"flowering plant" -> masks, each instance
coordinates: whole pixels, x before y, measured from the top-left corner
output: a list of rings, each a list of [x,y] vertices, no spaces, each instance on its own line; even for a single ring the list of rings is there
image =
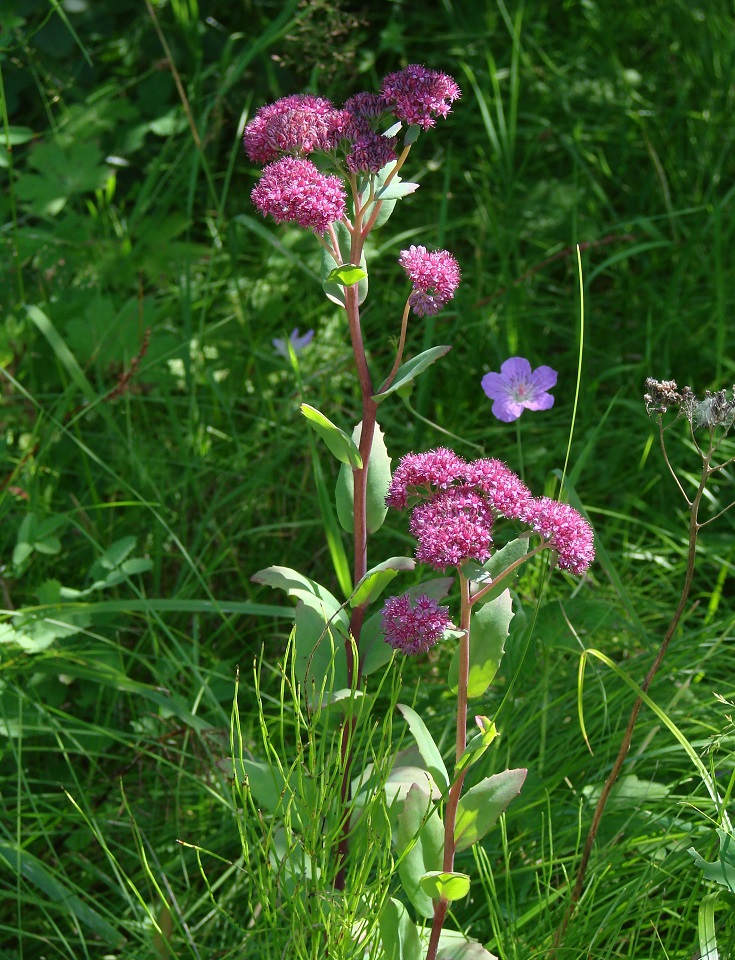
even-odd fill
[[[471,878],[455,869],[455,856],[482,839],[523,786],[526,769],[502,769],[464,789],[465,780],[497,735],[495,723],[485,715],[475,716],[478,732],[468,739],[468,702],[484,695],[499,669],[514,609],[509,587],[525,562],[543,550],[552,550],[559,568],[582,575],[594,559],[592,528],[572,506],[534,495],[514,472],[498,459],[467,461],[446,447],[403,456],[394,472],[377,416],[381,405],[451,349],[439,344],[405,361],[409,317],[433,316],[451,304],[462,278],[452,253],[414,244],[397,258],[411,284],[398,329],[396,354],[387,375],[378,378],[368,362],[359,311],[369,292],[365,241],[419,185],[400,176],[418,136],[448,114],[461,92],[452,78],[416,64],[384,78],[378,94],[359,93],[340,107],[312,95],[290,96],[260,109],[244,130],[244,147],[252,162],[267,164],[251,196],[261,214],[311,230],[322,247],[322,283],[326,296],[344,310],[361,398],[361,420],[344,430],[316,408],[303,403],[300,411],[340,464],[335,496],[336,516],[353,544],[352,568],[342,601],[323,585],[286,566],[270,566],[252,578],[296,598],[290,665],[283,673],[293,698],[296,735],[289,737],[297,759],[288,762],[274,747],[263,715],[265,760],[234,756],[245,807],[259,826],[249,837],[259,846],[278,890],[288,897],[290,920],[283,950],[333,956],[483,960],[492,954],[460,932],[444,927],[451,903],[467,896]],[[455,756],[449,767],[420,714],[401,702],[401,655],[421,656],[442,640],[455,645],[448,681],[457,698]],[[524,409],[548,409],[556,374],[514,358],[482,384],[510,421]],[[368,539],[383,525],[389,508],[410,511],[409,529],[416,541],[415,557],[393,557],[368,567]],[[383,601],[381,609],[369,614],[395,579],[420,564],[453,577],[432,575]],[[397,751],[392,732],[394,705],[401,711],[416,747]],[[272,936],[284,928],[284,912],[276,907],[266,911]],[[383,689],[390,691],[390,707],[379,720],[371,713]],[[460,593],[457,616],[443,603],[456,579]],[[274,341],[296,364],[297,330],[288,344]],[[307,757],[319,757],[304,779]],[[330,539],[333,556],[339,556],[340,542]],[[511,530],[498,544],[498,529]],[[264,899],[279,904],[281,893]],[[409,904],[421,920],[411,919]]]

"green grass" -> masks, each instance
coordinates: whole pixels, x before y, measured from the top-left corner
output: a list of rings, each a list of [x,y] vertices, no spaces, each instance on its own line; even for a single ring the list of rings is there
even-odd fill
[[[457,916],[502,960],[547,955],[567,900],[592,804],[616,753],[634,694],[615,674],[594,660],[587,665],[583,713],[593,755],[584,744],[576,712],[580,649],[598,648],[638,683],[648,668],[683,582],[687,523],[642,407],[643,379],[674,377],[701,392],[733,383],[735,97],[735,32],[731,5],[716,0],[701,9],[681,0],[599,3],[510,2],[372,5],[333,65],[332,39],[302,21],[296,3],[176,1],[151,7],[131,2],[68,7],[31,0],[3,11],[0,44],[0,142],[15,141],[0,174],[2,421],[0,692],[0,953],[12,957],[220,958],[270,954],[249,924],[257,862],[244,859],[229,771],[231,710],[238,664],[243,747],[256,755],[262,745],[251,665],[262,653],[272,665],[285,651],[291,619],[273,615],[278,596],[249,578],[271,562],[300,568],[338,592],[297,406],[303,398],[345,426],[357,419],[349,349],[339,312],[320,295],[317,248],[306,235],[260,222],[248,199],[256,172],[239,150],[241,125],[261,103],[308,88],[340,101],[408,62],[422,62],[455,76],[464,91],[450,118],[415,147],[409,174],[422,185],[374,239],[365,334],[376,370],[391,363],[386,332],[404,293],[395,258],[409,242],[448,247],[460,260],[464,280],[452,308],[410,334],[411,354],[441,341],[454,349],[419,381],[408,406],[386,403],[380,417],[393,456],[447,442],[432,422],[460,437],[458,453],[496,455],[517,466],[517,435],[493,419],[478,380],[514,352],[560,370],[555,407],[519,425],[526,479],[536,491],[555,492],[569,439],[580,338],[576,243],[581,245],[586,319],[580,397],[569,465],[575,489],[596,527],[600,558],[582,587],[536,568],[519,584],[521,605],[501,675],[482,710],[500,712],[489,766],[529,766],[524,792],[466,868],[478,878]],[[702,877],[687,848],[713,861],[717,852],[712,805],[686,752],[650,711],[643,712],[626,770],[658,788],[612,809],[602,828],[585,895],[557,957],[691,958],[698,946],[698,923],[714,922],[721,957],[735,955],[733,896]],[[703,532],[694,600],[650,695],[701,756],[733,809],[733,515],[727,514]],[[450,753],[453,704],[442,683],[449,652],[404,669],[428,725]],[[295,327],[317,329],[313,346],[300,358],[303,394],[270,342]],[[409,541],[399,518],[376,536],[373,557],[404,553]],[[276,710],[279,676],[268,668],[261,683],[266,710]],[[713,491],[712,514],[733,497],[731,470]],[[684,441],[671,449],[680,470],[697,471]],[[114,393],[137,358],[126,390]],[[322,459],[328,487],[336,471]]]

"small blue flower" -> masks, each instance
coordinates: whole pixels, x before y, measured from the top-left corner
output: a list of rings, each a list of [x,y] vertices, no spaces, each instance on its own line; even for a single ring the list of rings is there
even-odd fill
[[[295,353],[299,354],[310,342],[315,334],[313,329],[308,330],[303,336],[299,336],[299,329],[294,327],[288,339],[276,338],[271,341],[277,354],[287,359],[289,358],[288,345],[289,341]]]
[[[554,403],[554,397],[547,391],[557,384],[557,372],[548,366],[540,366],[533,371],[527,358],[514,357],[505,361],[501,366],[500,373],[489,372],[482,378],[481,385],[487,396],[494,401],[492,411],[494,416],[504,422],[510,422],[519,418],[525,408],[534,411],[550,409]]]

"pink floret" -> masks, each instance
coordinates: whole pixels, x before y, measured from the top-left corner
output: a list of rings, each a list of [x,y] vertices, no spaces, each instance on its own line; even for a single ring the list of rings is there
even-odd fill
[[[453,488],[436,495],[429,501],[418,506],[412,512],[409,528],[417,540],[416,559],[437,569],[444,569],[449,566],[458,566],[470,558],[481,563],[489,558],[492,539],[493,513],[483,495],[460,488]]]
[[[411,64],[401,71],[389,74],[381,83],[381,95],[388,104],[397,118],[409,124],[415,124],[425,129],[435,126],[435,116],[446,117],[451,111],[450,104],[461,96],[460,88],[452,78],[447,75],[417,64]]]
[[[429,495],[432,487],[443,491],[457,480],[463,478],[467,465],[463,459],[448,448],[439,447],[433,450],[417,454],[408,454],[401,459],[393,475],[386,500],[387,506],[402,510],[407,506],[409,495],[414,492]]]
[[[530,491],[520,478],[501,461],[496,459],[479,459],[468,464],[466,482],[485,493],[493,509],[500,515],[509,519],[524,520],[529,506],[533,499]]]
[[[441,638],[444,632],[451,624],[448,608],[440,606],[434,599],[422,594],[412,603],[408,595],[389,598],[385,603],[382,614],[382,626],[386,641],[394,648],[409,656],[426,652]]]
[[[292,157],[284,157],[265,167],[261,179],[251,193],[252,201],[263,216],[271,215],[278,223],[292,221],[305,228],[310,228],[320,234],[325,232],[331,224],[345,216],[346,198],[342,182],[337,176],[323,175],[311,161]]]

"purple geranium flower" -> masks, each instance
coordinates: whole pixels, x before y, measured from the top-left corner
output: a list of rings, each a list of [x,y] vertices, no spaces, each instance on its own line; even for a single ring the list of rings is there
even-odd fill
[[[300,353],[310,342],[314,335],[314,330],[310,329],[302,336],[299,335],[299,328],[294,328],[287,340],[283,338],[276,338],[271,341],[276,353],[287,359],[289,358],[288,345],[289,341],[296,354]]]
[[[550,367],[543,365],[533,370],[528,360],[521,357],[514,357],[505,361],[501,366],[500,373],[489,372],[482,378],[481,385],[487,396],[494,401],[492,409],[492,414],[501,421],[510,422],[519,418],[524,408],[535,411],[550,409],[554,403],[554,397],[547,391],[557,384],[557,372]]]

